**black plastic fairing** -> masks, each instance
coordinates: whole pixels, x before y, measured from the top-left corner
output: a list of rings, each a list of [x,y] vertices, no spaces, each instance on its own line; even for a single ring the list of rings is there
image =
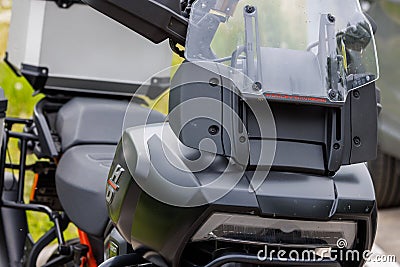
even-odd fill
[[[135,101],[141,104],[147,104],[144,100],[137,97],[135,95],[139,88],[140,88],[141,93],[145,93],[150,99],[155,99],[168,89],[169,85],[169,78],[161,77],[153,77],[151,80],[151,84],[139,84],[105,81],[99,81],[87,79],[69,78],[55,77],[49,76],[46,80],[45,85],[41,88],[35,88],[37,93],[42,93],[49,96],[55,96],[64,95],[70,97],[78,96],[87,97],[91,97],[115,99],[122,99],[131,100],[135,96]]]
[[[46,83],[48,76],[49,70],[47,67],[35,66],[27,64],[22,64],[21,68],[21,72],[22,74],[35,90],[39,91],[43,89]]]
[[[34,108],[34,114],[33,118],[36,128],[38,132],[39,144],[35,146],[35,152],[39,157],[50,158],[54,158],[58,157],[60,147],[56,144],[53,125],[49,119],[49,118],[54,116],[49,115],[51,114],[56,114],[61,107],[63,103],[61,102],[53,101],[47,98],[44,98],[37,103]]]
[[[146,0],[137,0],[133,1],[129,0],[83,0],[83,1],[104,14],[126,26],[155,43],[159,43],[168,38],[169,38],[180,44],[184,45],[185,41],[188,22],[187,19],[180,15],[181,13],[179,0],[160,0],[156,1]]]
[[[370,176],[365,164],[361,164],[341,167],[339,171],[332,177],[311,174],[271,171],[262,184],[257,190],[251,190],[250,182],[253,176],[252,171],[247,171],[236,186],[223,197],[211,203],[195,208],[177,207],[159,201],[142,190],[134,178],[135,172],[126,171],[120,178],[119,183],[121,189],[115,195],[113,202],[108,206],[112,219],[125,238],[129,237],[134,248],[150,250],[159,254],[170,266],[178,266],[184,249],[196,231],[215,212],[243,214],[279,219],[314,220],[319,221],[344,220],[357,221],[359,226],[357,249],[361,251],[369,249],[372,244],[376,222],[373,218],[375,204],[373,187]],[[153,168],[157,169],[164,176],[174,174],[174,182],[187,180],[188,176],[178,170],[174,171],[171,162],[163,160],[160,151],[160,142],[154,142],[154,133],[160,131],[164,127],[160,124],[152,126],[152,131],[144,136],[147,144]],[[117,150],[111,169],[119,164],[126,170],[130,170],[125,162],[134,163],[139,159],[137,145],[144,140],[135,140],[126,135]],[[206,177],[215,177],[225,163],[221,161],[212,167],[195,174],[199,181],[207,181]],[[137,128],[128,130],[135,136],[133,131],[141,131]],[[170,164],[170,168],[165,168],[164,164]],[[149,179],[153,178],[150,171]],[[194,150],[187,147],[187,151]]]
[[[172,88],[170,94],[170,126],[183,143],[187,146],[198,149],[201,141],[206,138],[212,139],[216,147],[216,153],[223,156],[232,157],[232,140],[225,130],[230,124],[222,125],[223,118],[227,116],[224,112],[226,106],[242,120],[246,128],[250,143],[250,158],[248,168],[260,167],[260,156],[261,142],[276,142],[275,158],[272,164],[272,170],[309,173],[324,175],[332,175],[339,170],[340,166],[367,161],[375,158],[377,142],[377,109],[375,84],[372,83],[358,89],[348,95],[346,102],[340,105],[325,103],[301,103],[294,101],[275,101],[275,99],[268,99],[269,108],[273,116],[272,121],[266,106],[262,118],[256,118],[249,103],[257,103],[257,94],[253,97],[246,95],[246,103],[240,94],[229,89],[234,86],[232,81],[195,64],[185,63],[179,68],[172,81]],[[189,101],[208,98],[210,102],[204,112],[199,108],[198,114],[188,123],[183,122],[187,112],[173,112],[176,107],[182,106]],[[276,129],[276,136],[263,136],[260,132],[259,120]],[[219,123],[206,118],[210,108],[214,111],[214,118],[218,118]],[[214,125],[219,126],[222,130],[213,135],[207,130]],[[196,73],[196,79],[206,82],[195,82],[187,80],[191,73]],[[241,129],[234,129],[239,137]]]

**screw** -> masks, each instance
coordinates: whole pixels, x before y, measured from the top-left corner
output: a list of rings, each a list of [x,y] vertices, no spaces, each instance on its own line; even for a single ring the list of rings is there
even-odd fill
[[[260,82],[256,82],[252,85],[252,89],[256,91],[258,91],[262,89],[262,84]]]
[[[358,99],[359,97],[360,99],[360,94],[359,90],[354,90],[353,92],[353,96]]]
[[[214,135],[218,134],[219,130],[219,127],[215,125],[211,125],[213,126],[210,126],[208,130],[209,134]]]
[[[336,143],[333,145],[334,150],[335,149],[336,150],[340,149],[340,144]]]
[[[219,80],[216,78],[212,78],[209,80],[209,84],[213,87],[220,85],[219,84]]]
[[[328,14],[327,17],[330,23],[331,21],[331,23],[335,22],[335,18],[332,14]]]
[[[239,138],[239,140],[242,144],[243,143],[246,141],[246,137],[242,136]]]
[[[361,139],[357,136],[353,138],[353,142],[358,148],[361,144]]]
[[[246,13],[249,13],[250,14],[254,12],[255,11],[255,7],[253,6],[248,5],[244,7],[246,8],[245,9]]]
[[[337,97],[337,93],[333,90],[330,90],[328,94],[330,99],[335,99]]]

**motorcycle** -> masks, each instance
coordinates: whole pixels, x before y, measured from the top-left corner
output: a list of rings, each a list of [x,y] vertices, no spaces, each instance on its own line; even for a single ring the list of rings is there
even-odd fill
[[[21,158],[19,166],[3,163],[2,171],[6,168],[20,168],[16,201],[3,199],[2,209],[47,211],[56,226],[29,249],[27,259],[32,260],[54,237],[58,237],[58,252],[43,266],[56,266],[67,263],[108,266],[131,266],[144,265],[167,266],[275,265],[284,266],[362,266],[366,259],[364,255],[372,246],[376,230],[376,205],[372,181],[365,162],[376,157],[378,102],[375,82],[379,75],[372,23],[362,12],[358,1],[310,1],[198,0],[194,2],[161,1],[85,0],[87,4],[156,43],[169,38],[172,50],[186,59],[171,77],[169,89],[169,113],[167,117],[137,104],[137,95],[123,105],[112,100],[76,97],[55,103],[46,99],[36,105],[34,120],[6,119],[5,141],[2,150],[2,160],[6,155],[7,139],[15,137],[21,140]],[[30,142],[34,144],[33,152],[44,152],[56,142],[58,136],[62,153],[33,166],[39,175],[52,182],[62,211],[51,205],[21,203],[21,188],[25,166],[24,161]],[[68,244],[63,240],[62,231],[70,220],[82,230],[79,244]],[[6,239],[14,229],[15,238],[6,241],[17,240],[23,248],[27,233],[8,226],[4,232]],[[25,133],[12,133],[10,126],[16,123],[26,124]],[[135,94],[146,92],[147,86],[142,86]],[[122,136],[117,146],[115,138],[120,135],[122,128]],[[4,174],[5,183],[13,179]],[[3,216],[3,224],[7,223],[7,217]],[[180,51],[179,44],[186,48]]]

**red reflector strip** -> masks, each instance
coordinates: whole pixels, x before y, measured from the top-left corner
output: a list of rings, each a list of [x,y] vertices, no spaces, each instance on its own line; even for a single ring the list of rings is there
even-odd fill
[[[285,100],[290,101],[299,101],[306,102],[323,103],[327,103],[328,101],[327,99],[323,98],[313,97],[305,96],[287,95],[280,94],[264,93],[265,97],[269,99]]]

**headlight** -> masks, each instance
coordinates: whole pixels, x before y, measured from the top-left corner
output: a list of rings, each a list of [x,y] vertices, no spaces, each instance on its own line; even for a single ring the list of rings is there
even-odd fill
[[[236,215],[232,214],[214,213],[196,233],[192,238],[192,242],[210,240],[261,245],[267,245],[287,247],[293,247],[316,248],[323,247],[336,248],[340,241],[340,248],[352,248],[354,244],[357,228],[356,222],[342,221],[333,221],[327,222],[311,221],[287,220],[264,218],[248,215]]]

